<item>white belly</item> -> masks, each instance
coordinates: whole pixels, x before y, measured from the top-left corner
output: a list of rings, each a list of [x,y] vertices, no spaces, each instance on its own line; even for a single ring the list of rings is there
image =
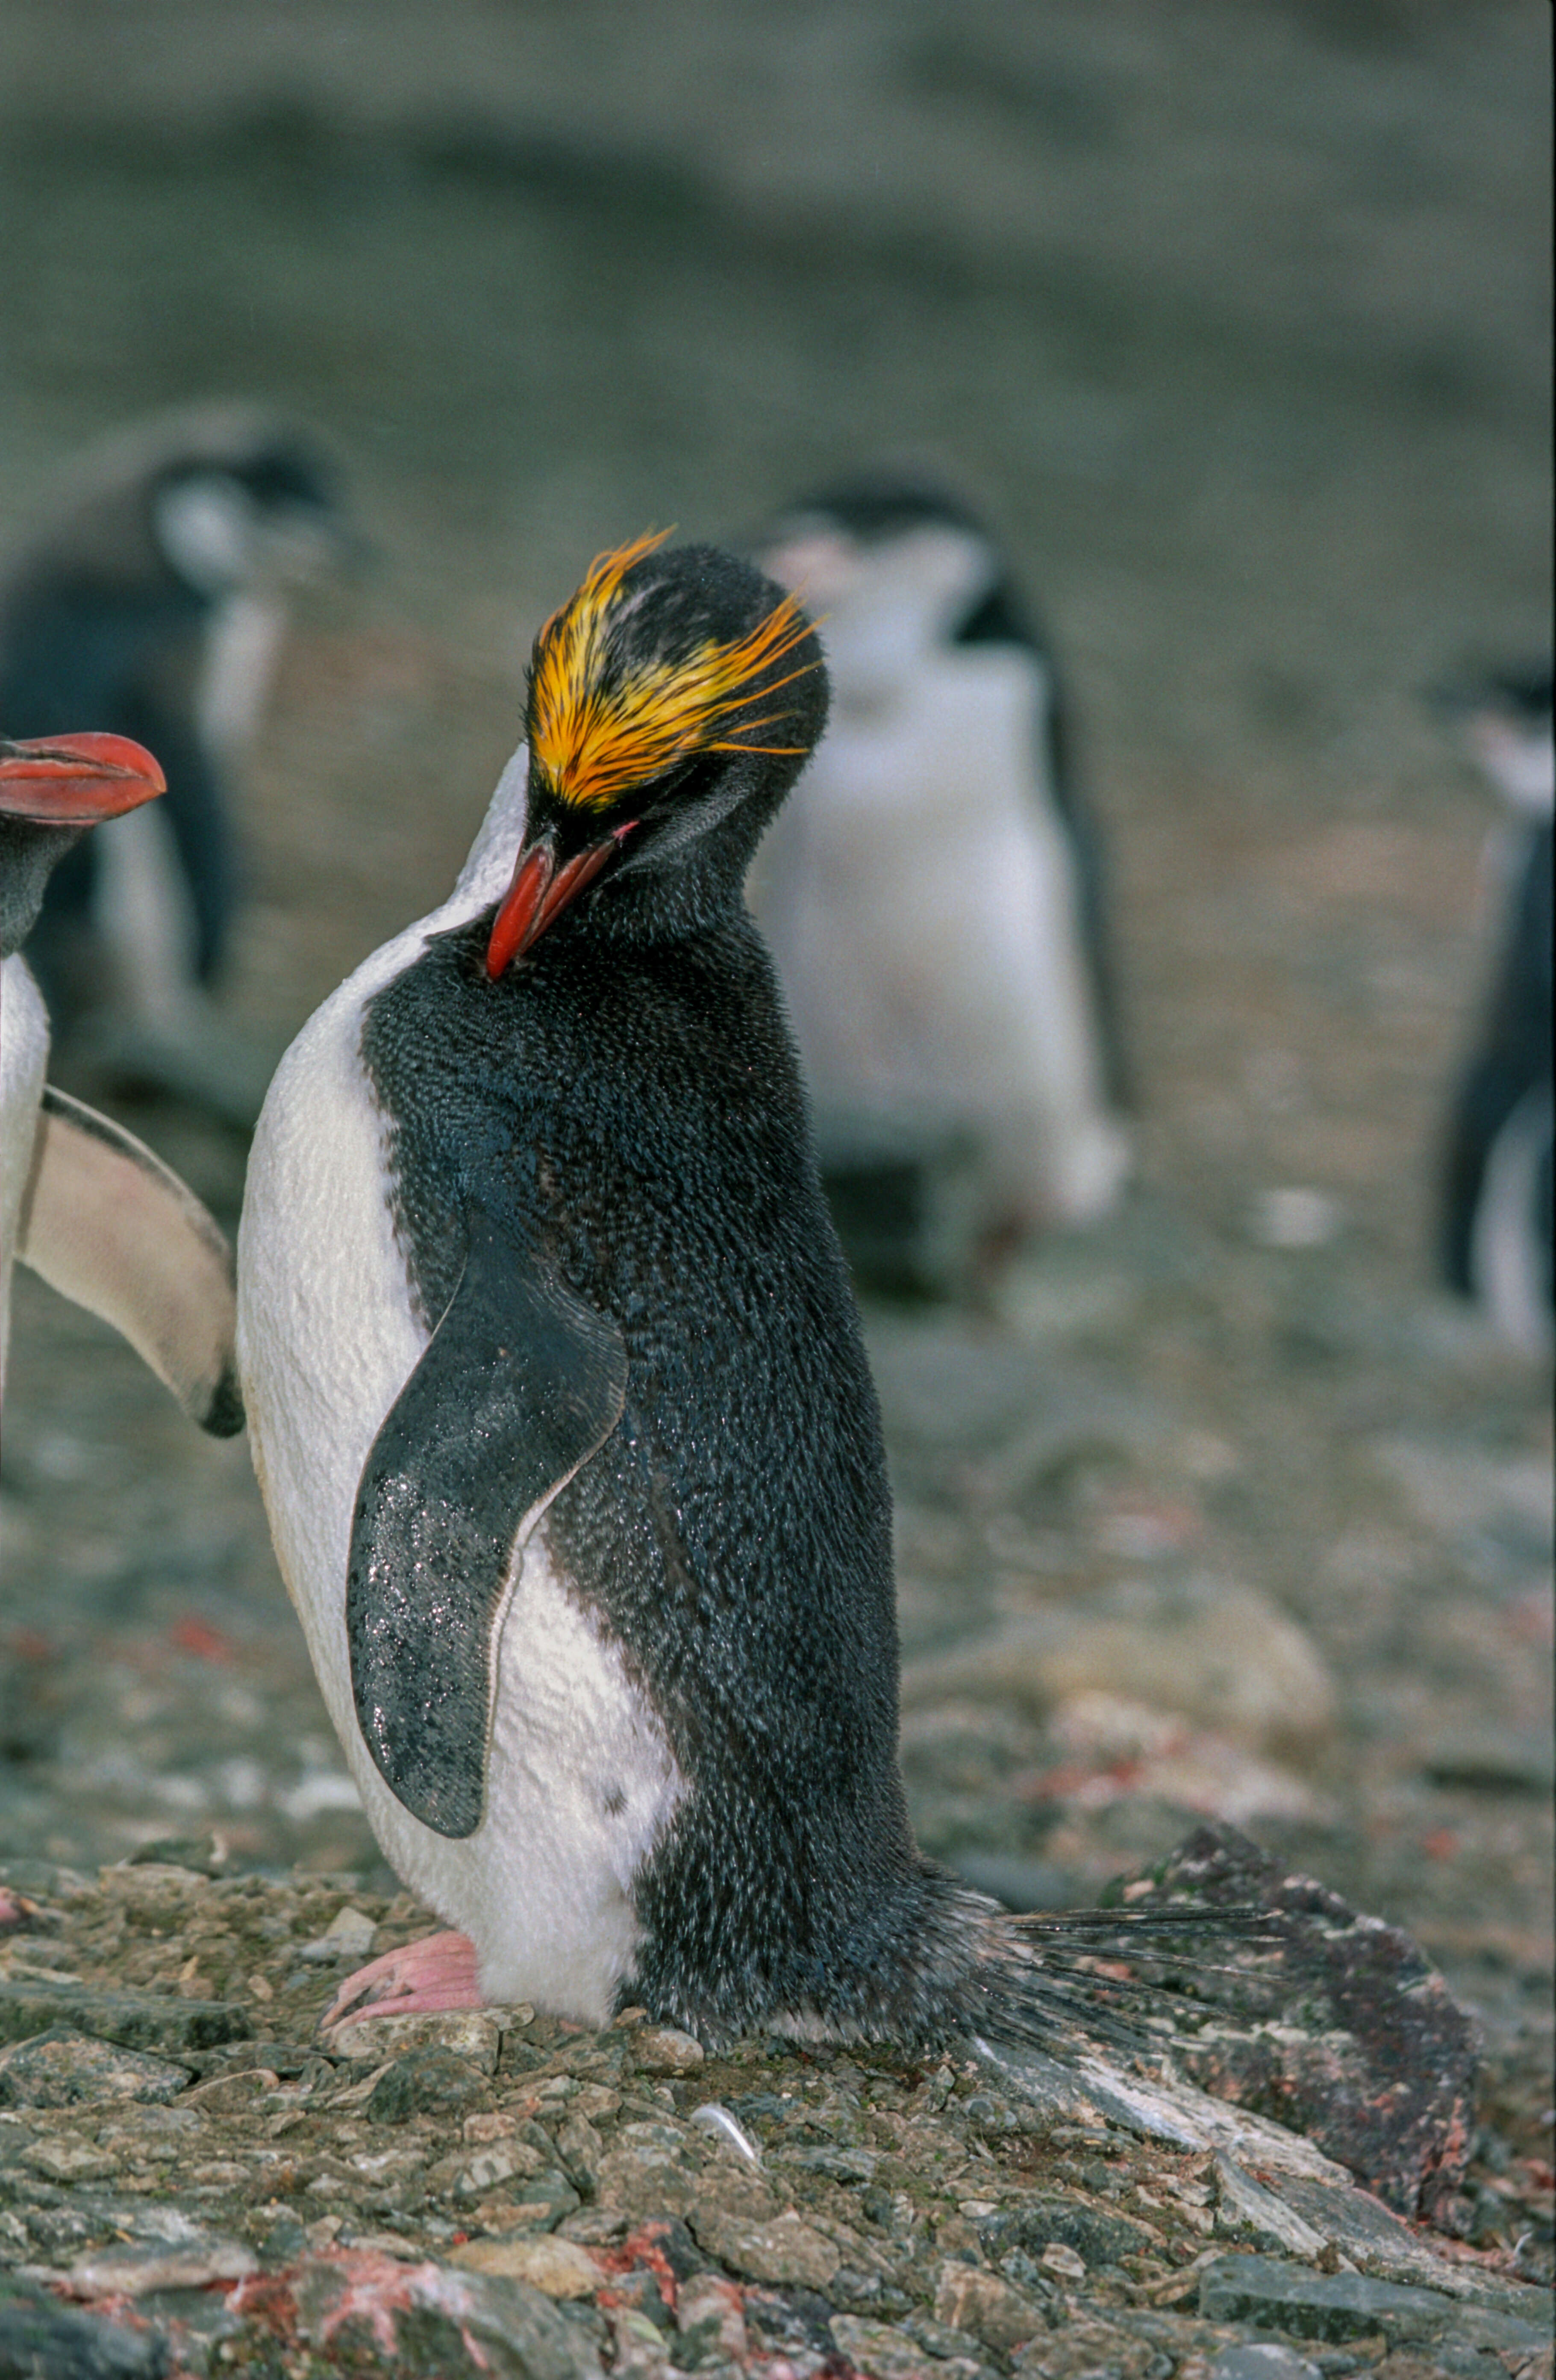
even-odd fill
[[[49,1035],[47,1014],[41,995],[24,960],[17,953],[0,963],[0,1388],[4,1381],[11,1274],[22,1205],[28,1180],[47,1062]]]
[[[1084,952],[1070,844],[1058,815],[1038,802],[1033,772],[1042,690],[1028,662],[1006,654],[930,661],[895,704],[854,717],[844,703],[775,830],[764,910],[812,1087],[822,1108],[936,1117],[970,1127],[984,1150],[991,1196],[1030,1215],[1078,1220],[1111,1206],[1127,1169],[1127,1144],[1105,1100],[1101,1050]]]
[[[314,1015],[275,1076],[253,1144],[238,1249],[238,1354],[253,1453],[282,1572],[304,1629],[321,1687],[376,1838],[395,1872],[444,1920],[475,1941],[484,1993],[598,2023],[606,2018],[637,1945],[631,1885],[685,1789],[656,1717],[627,1676],[620,1651],[553,1572],[541,1524],[525,1550],[502,1637],[484,1819],[474,1836],[452,1842],[415,1820],[379,1777],[359,1731],[351,1697],[345,1615],[347,1549],[358,1482],[371,1440],[425,1347],[385,1197],[384,1132],[358,1055],[363,1002],[414,958],[428,927],[454,922],[448,911],[380,952]]]

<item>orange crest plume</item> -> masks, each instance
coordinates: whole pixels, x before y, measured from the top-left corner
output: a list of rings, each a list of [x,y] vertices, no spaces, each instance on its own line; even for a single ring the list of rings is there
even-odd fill
[[[584,809],[606,809],[623,795],[699,751],[794,754],[805,747],[766,747],[747,739],[783,719],[783,710],[746,719],[741,712],[818,665],[813,662],[774,682],[765,674],[803,644],[812,629],[793,596],[786,596],[744,638],[726,645],[711,638],[678,660],[633,662],[611,669],[611,632],[627,572],[674,532],[651,532],[595,559],[577,593],[545,624],[537,641],[529,694],[531,757],[560,800]]]

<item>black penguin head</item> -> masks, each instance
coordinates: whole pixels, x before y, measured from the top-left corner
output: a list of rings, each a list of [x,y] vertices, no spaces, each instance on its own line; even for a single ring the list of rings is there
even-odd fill
[[[157,546],[176,575],[199,594],[214,599],[242,589],[298,582],[342,557],[350,548],[334,468],[305,432],[261,419],[215,415],[208,434],[192,438],[186,451],[169,455],[157,469],[150,490],[151,516]]]
[[[495,917],[485,964],[493,978],[531,948],[589,886],[595,889],[575,923],[582,929],[640,937],[697,929],[735,898],[757,840],[820,737],[826,715],[826,674],[814,628],[796,602],[748,564],[710,546],[666,549],[653,534],[596,559],[578,591],[543,626],[529,668],[526,723],[530,756],[527,830],[511,886]]]
[[[762,568],[825,613],[824,642],[838,699],[845,708],[872,708],[909,690],[930,654],[947,648],[997,642],[1034,648],[1040,640],[1014,587],[1000,549],[976,511],[957,492],[927,473],[883,470],[821,487],[785,509],[757,545]]]
[[[19,948],[35,921],[48,878],[55,864],[87,829],[151,800],[166,789],[161,769],[150,754],[131,740],[104,733],[23,742],[0,741],[0,959]]]

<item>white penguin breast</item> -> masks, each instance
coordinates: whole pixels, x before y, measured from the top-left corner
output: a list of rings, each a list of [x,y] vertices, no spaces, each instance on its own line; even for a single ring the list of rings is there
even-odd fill
[[[30,1173],[49,1048],[48,1014],[30,970],[18,953],[0,961],[0,1386],[4,1378],[11,1274],[18,1233],[22,1203]]]
[[[416,957],[428,929],[454,920],[446,910],[381,951],[316,1014],[282,1062],[255,1135],[238,1248],[238,1353],[254,1456],[282,1572],[302,1622],[322,1690],[378,1842],[403,1880],[475,1943],[487,1997],[523,2000],[590,2022],[606,2020],[638,1940],[631,1886],[686,1790],[659,1720],[590,1606],[554,1572],[541,1524],[519,1557],[500,1645],[482,1824],[472,1837],[452,1841],[423,1826],[395,1799],[373,1765],[355,1716],[346,1629],[346,1563],[358,1484],[371,1442],[426,1345],[389,1209],[386,1133],[359,1055],[363,1004]]]
[[[765,910],[808,1069],[821,1107],[954,1119],[977,1132],[999,1189],[1013,1201],[1071,1215],[1109,1201],[1121,1172],[1078,905],[1071,838],[1039,766],[1046,679],[1032,656],[993,648],[927,656],[890,703],[851,705],[844,681],[834,719],[779,824]]]

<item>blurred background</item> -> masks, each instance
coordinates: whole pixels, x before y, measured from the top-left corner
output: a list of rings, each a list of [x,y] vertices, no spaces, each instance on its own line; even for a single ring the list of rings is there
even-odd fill
[[[870,1313],[899,1497],[907,1775],[925,1846],[1025,1905],[1074,1897],[1221,1815],[1417,1936],[1490,2022],[1508,2092],[1548,2108],[1550,1452],[1546,1377],[1435,1285],[1437,1150],[1492,957],[1481,855],[1497,807],[1421,691],[1466,662],[1550,655],[1550,14],[1540,0],[989,0],[989,5],[416,0],[7,0],[0,31],[0,543],[33,532],[76,450],[128,418],[208,394],[255,398],[307,421],[338,455],[371,560],[304,593],[235,804],[247,878],[222,1008],[274,1050],[359,958],[444,892],[514,741],[529,640],[596,551],[651,525],[735,539],[814,481],[908,450],[971,484],[1043,611],[1072,690],[1084,776],[1112,856],[1114,945],[1139,1105],[1140,1184],[1114,1220],[1024,1255],[978,1303]],[[375,1867],[272,1561],[244,1446],[202,1443],[109,1334],[27,1280],[19,1282],[6,1413],[0,1849],[87,1864],[174,1835],[233,1864]],[[231,1221],[242,1189],[243,1135],[167,1102],[125,1111]]]

